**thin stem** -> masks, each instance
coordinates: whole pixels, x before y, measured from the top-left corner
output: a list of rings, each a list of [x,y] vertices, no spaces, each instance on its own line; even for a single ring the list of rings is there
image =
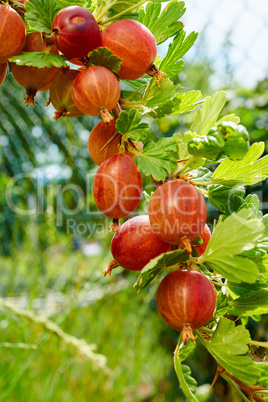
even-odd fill
[[[219,286],[226,287],[227,285],[228,284],[222,283],[220,283],[216,281],[210,280],[211,283],[217,286]]]
[[[125,10],[102,22],[101,26],[105,26],[108,24],[112,21],[119,18],[121,16],[127,14],[129,14],[131,11],[136,9],[143,5],[148,0],[141,0],[140,2]],[[102,18],[111,7],[110,5],[107,9],[106,7],[107,10],[104,15],[103,13],[97,18]]]
[[[211,329],[203,327],[202,327],[197,331],[209,333],[210,334],[214,334],[215,331]]]
[[[208,193],[209,194],[207,190],[202,189],[198,187],[196,187],[197,190],[204,195],[208,197]]]
[[[134,96],[142,89],[147,86],[147,83],[143,85],[136,89],[130,96],[123,100],[126,102],[127,102]]]
[[[194,181],[195,185],[207,186],[213,184],[213,182],[204,182],[200,181],[202,182],[196,181]]]
[[[250,343],[252,345],[259,346],[261,347],[268,348],[268,342],[264,342],[251,340]]]
[[[174,175],[180,175],[180,177],[182,173],[185,172],[185,171],[189,166],[190,165],[195,161],[196,157],[194,156],[192,156],[184,165],[182,168],[183,169],[179,169],[179,167],[177,171],[175,171]]]
[[[179,357],[179,348],[182,341],[182,333],[180,333],[180,335],[179,340],[174,353],[174,366],[176,374],[180,384],[180,386],[186,398],[187,402],[198,402],[198,401],[194,395],[193,395],[186,382],[183,375],[181,363]]]

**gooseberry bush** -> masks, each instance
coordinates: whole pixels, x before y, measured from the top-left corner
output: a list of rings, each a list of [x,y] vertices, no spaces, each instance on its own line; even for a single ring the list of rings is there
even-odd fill
[[[257,195],[251,194],[245,197],[245,186],[250,186],[268,178],[268,156],[262,157],[264,146],[262,142],[249,145],[249,134],[235,114],[222,114],[227,95],[222,91],[204,99],[198,90],[184,91],[177,78],[183,67],[182,59],[198,37],[194,31],[187,36],[181,18],[186,11],[184,1],[173,0],[162,5],[160,0],[152,0],[145,4],[145,0],[30,0],[23,2],[0,0],[0,84],[4,81],[8,65],[15,79],[27,91],[26,104],[34,106],[34,97],[37,91],[50,90],[49,98],[56,111],[54,119],[86,115],[99,116],[100,121],[91,132],[88,143],[90,156],[99,167],[93,182],[93,196],[99,210],[111,220],[111,230],[115,231],[111,244],[111,251],[114,258],[103,273],[111,275],[116,266],[140,273],[133,287],[139,292],[149,286],[152,280],[161,281],[156,297],[159,312],[164,321],[178,332],[178,342],[174,355],[174,364],[180,385],[187,401],[197,401],[195,394],[197,383],[191,376],[189,367],[181,363],[190,355],[196,345],[205,347],[218,364],[215,380],[220,375],[235,388],[244,401],[264,401],[268,383],[268,371],[266,365],[254,362],[248,353],[251,345],[268,347],[268,343],[254,341],[246,327],[248,318],[268,314],[268,215],[263,216]],[[150,137],[150,120],[189,113],[193,120],[188,131],[154,141]],[[207,207],[210,203],[219,210],[220,216],[211,229],[207,225]],[[150,177],[156,188],[153,194],[143,193],[143,176]],[[130,217],[136,210],[143,196],[148,200],[148,210],[141,215]],[[157,46],[169,39],[170,43],[164,56],[157,56]],[[120,225],[120,219],[129,217],[128,221]]]

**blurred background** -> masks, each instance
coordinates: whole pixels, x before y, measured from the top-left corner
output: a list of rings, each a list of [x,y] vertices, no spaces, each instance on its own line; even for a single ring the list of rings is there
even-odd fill
[[[0,401],[36,402],[55,401],[129,402],[138,401],[184,401],[173,368],[172,356],[178,339],[178,333],[167,326],[160,318],[156,310],[155,293],[158,285],[157,281],[138,295],[132,287],[138,275],[118,268],[111,277],[103,278],[102,271],[112,259],[109,247],[112,235],[108,233],[109,221],[98,213],[91,194],[91,185],[96,167],[89,157],[87,146],[89,132],[100,119],[87,117],[53,121],[53,106],[44,107],[49,93],[38,93],[35,107],[24,106],[24,91],[9,74],[0,89],[0,341]],[[266,0],[223,0],[219,3],[212,0],[186,0],[187,11],[183,19],[187,33],[198,31],[199,37],[194,47],[185,58],[185,67],[179,77],[183,90],[200,89],[205,97],[220,89],[226,89],[228,100],[225,112],[236,113],[250,133],[251,141],[264,141],[268,151],[268,4]],[[240,401],[239,397],[221,380],[217,382],[212,392],[207,394],[217,366],[200,345],[187,361],[199,386],[197,393],[199,401]],[[187,131],[192,118],[192,114],[150,122],[155,139]],[[267,319],[260,323],[257,317],[248,324],[254,340],[267,340]],[[268,213],[268,188],[264,182],[247,190],[259,194],[263,212]],[[146,213],[148,204],[144,197],[137,213]],[[218,211],[209,206],[209,221],[218,217]],[[145,178],[144,186],[147,193],[153,189],[151,181]],[[166,52],[167,43],[159,49],[160,55]]]

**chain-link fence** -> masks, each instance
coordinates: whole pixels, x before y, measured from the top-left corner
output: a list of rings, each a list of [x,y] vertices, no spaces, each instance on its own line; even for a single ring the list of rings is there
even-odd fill
[[[258,81],[268,77],[268,0],[224,0],[220,1],[214,0],[186,0],[186,13],[183,19],[187,33],[194,31],[199,32],[199,36],[195,45],[187,55],[186,60],[196,63],[207,63],[212,73],[211,84],[212,88],[216,90],[222,87],[227,87],[232,88],[236,83],[246,87],[254,87]]]

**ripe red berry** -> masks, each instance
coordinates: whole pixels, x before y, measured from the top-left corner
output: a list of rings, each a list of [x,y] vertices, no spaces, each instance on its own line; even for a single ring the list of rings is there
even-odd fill
[[[179,269],[169,273],[161,282],[158,289],[156,298],[158,310],[162,318],[170,327],[183,332],[183,342],[186,342],[188,337],[194,342],[194,337],[192,331],[206,325],[213,315],[216,305],[216,301],[217,297],[215,288],[210,282],[205,275],[196,271],[184,269]]]
[[[89,153],[93,161],[99,166],[106,160],[119,152],[120,142],[120,137],[122,135],[118,134],[115,127],[116,121],[114,118],[110,123],[110,125],[108,125],[103,122],[99,122],[93,129],[90,134],[88,141],[88,147]],[[125,154],[129,156],[133,160],[136,155],[126,150]],[[117,136],[103,149],[101,148],[117,133]]]
[[[26,32],[24,24],[22,19],[16,11],[10,7],[5,5],[0,5],[0,28],[1,26],[0,35],[0,63],[4,63],[8,61],[8,57],[9,58],[20,53],[25,43],[26,37]]]
[[[205,224],[204,228],[200,236],[202,238],[203,242],[201,245],[195,247],[198,252],[199,256],[200,256],[204,253],[206,249],[208,244],[211,237],[211,232],[207,224]]]
[[[134,271],[141,271],[149,262],[152,259],[163,253],[168,252],[169,244],[165,243],[154,234],[151,228],[148,215],[142,215],[131,218],[120,227],[113,237],[111,244],[111,251],[113,256],[120,266],[124,267],[126,269]]]
[[[169,181],[158,187],[151,198],[149,205],[149,213],[150,221],[154,233],[164,241],[171,244],[176,245],[183,244],[190,253],[191,247],[188,249],[190,242],[202,233],[206,220],[206,207],[204,199],[195,186],[182,180]]]
[[[79,58],[87,56],[89,52],[96,48],[100,45],[100,29],[92,14],[85,8],[77,6],[70,6],[61,10],[55,17],[52,23],[51,29],[52,33],[52,39],[58,50],[67,56],[73,58]]]
[[[117,104],[120,97],[120,87],[117,77],[109,70],[100,66],[94,66],[82,71],[77,77],[74,82],[72,90],[72,95],[74,102],[78,109],[82,111],[82,112],[91,116],[101,116],[105,122],[109,122],[113,118],[109,113]]]
[[[50,87],[50,100],[52,104],[56,110],[54,118],[56,120],[61,117],[67,116],[70,117],[79,117],[84,114],[76,107],[72,98],[72,88],[75,78],[79,75],[79,71],[70,69],[70,70],[60,72],[53,80]]]
[[[138,172],[136,164],[125,154],[117,154],[106,160],[97,170],[93,183],[93,194],[95,202],[100,211],[106,216],[115,220],[126,217],[135,211],[139,204],[142,194],[142,181],[141,174]]]
[[[133,80],[142,77],[154,61],[157,54],[157,47],[155,39],[149,29],[142,24],[133,20],[123,19],[114,22],[104,29],[101,35],[102,46],[107,47],[113,54],[122,59],[122,64],[119,73],[123,80]]]
[[[7,70],[7,63],[1,63],[0,66],[0,84],[1,86],[5,78]]]
[[[57,74],[59,73],[60,69],[56,67],[49,67],[42,68],[27,66],[21,66],[11,62],[11,70],[14,77],[18,84],[26,89],[27,98],[25,100],[25,104],[34,106],[34,98],[37,91],[44,91],[49,89],[52,81]],[[44,41],[40,32],[33,32],[28,34],[26,39],[26,43],[22,51],[29,52],[47,52],[48,50],[45,41]],[[49,53],[58,54],[58,52],[54,45],[49,49]]]

